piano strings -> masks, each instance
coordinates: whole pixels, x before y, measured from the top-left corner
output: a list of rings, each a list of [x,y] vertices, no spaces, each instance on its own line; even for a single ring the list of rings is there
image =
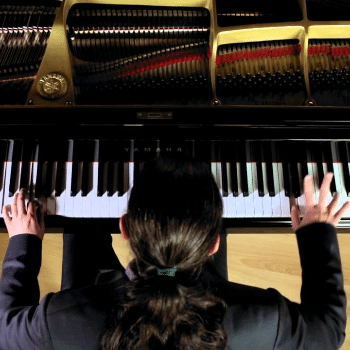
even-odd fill
[[[58,2],[53,3],[51,6],[48,0],[46,6],[28,6],[0,5],[0,104],[25,104],[27,94],[34,80],[44,54],[58,7]]]
[[[302,48],[297,40],[286,40],[284,41],[274,41],[246,44],[223,45],[218,48],[218,53],[216,59],[217,94],[220,100],[225,102],[238,103],[245,100],[242,94],[253,92],[257,98],[260,93],[262,98],[267,98],[269,93],[273,92],[275,95],[282,92],[286,94],[290,92],[294,99],[299,98],[299,103],[302,104],[305,92],[304,81],[299,54]],[[297,91],[297,97],[294,96]]]
[[[69,29],[69,40],[74,60],[74,83],[78,103],[97,100],[113,101],[112,94],[116,103],[134,101],[135,94],[142,94],[137,97],[146,103],[183,100],[188,99],[188,88],[198,99],[203,93],[207,96],[210,90],[208,78],[208,70],[210,54],[209,40],[210,26],[210,16],[208,10],[200,8],[177,8],[145,6],[124,6],[120,5],[108,6],[89,6],[85,4],[73,6],[68,15],[67,22]]]

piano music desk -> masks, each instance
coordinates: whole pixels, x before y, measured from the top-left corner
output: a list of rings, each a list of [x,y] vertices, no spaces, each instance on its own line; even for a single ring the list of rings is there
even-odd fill
[[[229,234],[227,239],[229,280],[235,282],[259,287],[265,289],[271,287],[277,289],[286,297],[295,302],[300,303],[301,273],[300,263],[297,244],[295,235],[287,228],[271,228],[269,234],[267,228],[257,228],[255,234],[250,228],[250,232],[244,228],[235,228],[233,234]],[[46,233],[43,242],[42,266],[39,275],[39,282],[41,293],[41,298],[50,292],[56,292],[60,291],[62,259],[62,233]],[[338,229],[338,237],[343,269],[346,295],[350,296],[350,241],[345,233],[344,229]],[[127,244],[120,234],[113,234],[113,246],[123,266],[126,267],[132,256]],[[1,233],[0,238],[0,266],[2,270],[2,264],[8,244],[9,239],[7,233]],[[345,350],[350,349],[350,338],[347,337],[341,349]],[[350,333],[349,321],[345,333]],[[350,307],[348,302],[347,315],[350,315]]]

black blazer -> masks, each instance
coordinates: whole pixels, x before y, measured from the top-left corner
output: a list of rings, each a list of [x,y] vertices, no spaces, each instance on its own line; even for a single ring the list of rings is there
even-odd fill
[[[296,233],[301,262],[302,272],[301,304],[293,302],[282,296],[277,290],[270,288],[266,290],[234,283],[208,274],[206,277],[218,296],[224,298],[229,305],[225,319],[225,327],[229,337],[227,349],[236,350],[285,350],[289,349],[318,350],[332,350],[340,348],[345,338],[346,312],[346,297],[343,286],[343,278],[336,229],[333,225],[324,223],[315,223],[299,229]],[[78,289],[70,289],[46,295],[39,304],[40,291],[37,278],[41,264],[42,240],[34,235],[24,234],[11,237],[5,257],[0,285],[0,350],[87,350],[98,349],[98,343],[111,307],[112,296],[116,289],[122,299],[123,286],[127,280],[125,273],[119,270],[101,273],[96,280],[96,284]]]

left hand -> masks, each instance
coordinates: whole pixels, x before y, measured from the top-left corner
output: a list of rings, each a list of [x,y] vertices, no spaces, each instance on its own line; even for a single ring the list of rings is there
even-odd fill
[[[41,211],[41,218],[40,222],[38,221],[36,207],[33,202],[29,202],[28,211],[26,210],[25,205],[25,194],[24,190],[19,191],[21,192],[15,194],[14,199],[12,205],[8,205],[3,207],[3,211],[4,219],[10,238],[16,235],[21,234],[32,234],[40,237],[42,241],[45,233],[44,217],[44,213]],[[11,218],[10,213],[12,216]]]

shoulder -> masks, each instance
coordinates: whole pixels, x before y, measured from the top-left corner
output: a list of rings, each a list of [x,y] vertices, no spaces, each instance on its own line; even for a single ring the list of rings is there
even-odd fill
[[[101,273],[96,280],[96,284],[77,289],[69,289],[57,292],[52,294],[47,310],[47,315],[49,316],[62,311],[72,308],[81,308],[84,304],[89,306],[89,307],[97,310],[101,309],[110,308],[113,300],[116,296],[120,287],[124,286],[127,280],[124,274],[115,271],[114,273],[110,271],[111,272]]]

